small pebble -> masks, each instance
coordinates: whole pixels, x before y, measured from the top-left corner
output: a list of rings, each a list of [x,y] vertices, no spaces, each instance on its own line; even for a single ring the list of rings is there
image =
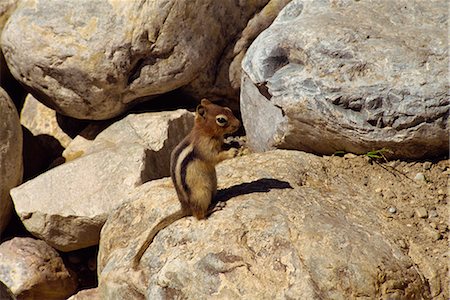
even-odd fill
[[[447,232],[448,231],[448,227],[447,224],[438,224],[437,227],[438,225],[438,230],[443,233]]]
[[[439,189],[437,193],[439,194],[437,195],[445,195],[445,194],[444,190],[440,189]]]
[[[389,213],[394,214],[398,211],[397,210],[395,207],[391,207],[388,209]]]
[[[399,161],[392,161],[388,163],[389,166],[393,168],[397,167],[400,163]]]
[[[396,195],[389,189],[387,189],[383,191],[382,194],[384,198],[388,199],[392,199],[396,198]]]
[[[344,156],[345,159],[352,159],[357,157],[358,156],[352,153],[346,153]]]
[[[438,217],[438,214],[436,210],[430,210],[428,214],[429,219],[430,218],[433,218]]]
[[[424,162],[423,167],[426,171],[427,170],[431,169],[432,165],[432,163],[428,161],[426,162]]]
[[[419,172],[419,173],[416,174],[414,178],[416,181],[425,182],[426,180],[424,174]]]
[[[380,194],[382,191],[382,189],[380,188],[376,188],[375,190],[375,194],[376,193]]]
[[[420,218],[426,218],[428,217],[428,213],[427,210],[423,207],[418,207],[420,208],[416,208],[415,211],[416,216],[418,216]]]
[[[428,236],[429,236],[434,240],[440,240],[442,237],[441,233],[437,231],[430,228],[424,230],[426,231]]]

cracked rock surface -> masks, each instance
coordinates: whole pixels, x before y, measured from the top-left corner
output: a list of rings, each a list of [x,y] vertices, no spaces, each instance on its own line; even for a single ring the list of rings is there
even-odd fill
[[[17,237],[0,244],[0,283],[3,282],[8,286],[17,299],[44,299],[53,300],[64,299],[73,294],[77,286],[77,278],[71,271],[67,269],[57,251],[43,241],[30,238],[21,238]],[[6,298],[0,292],[0,299],[16,299],[14,298]]]
[[[248,20],[266,4],[269,0],[247,1],[197,1],[185,0],[99,1],[83,0],[71,1],[49,0],[26,0],[21,2],[11,17],[3,32],[1,46],[10,70],[14,77],[27,86],[39,100],[63,114],[80,119],[106,119],[120,114],[132,103],[183,87],[194,95],[227,97],[237,92],[230,87],[228,77],[228,66],[232,58],[225,55],[226,49],[237,37],[247,24]]]
[[[323,158],[297,151],[276,150],[260,154],[253,154],[226,161],[218,167],[219,189],[217,199],[226,202],[224,209],[214,212],[207,220],[197,221],[191,216],[178,221],[159,233],[144,255],[137,272],[131,268],[132,258],[154,224],[161,218],[178,209],[176,195],[169,178],[147,183],[138,188],[135,195],[112,214],[102,229],[98,261],[99,291],[105,298],[118,298],[129,297],[153,299],[178,298],[202,299],[206,298],[229,299],[273,299],[296,298],[300,295],[306,299],[349,299],[357,297],[388,299],[428,299],[441,293],[441,284],[445,277],[445,269],[430,277],[427,269],[415,266],[418,261],[397,243],[396,239],[414,236],[417,232],[406,232],[407,226],[397,220],[387,223],[382,200],[373,190],[378,179],[355,180],[355,173],[368,168],[402,185],[410,182],[396,179],[387,171],[377,166],[372,167],[360,156],[351,161],[342,162],[342,158]],[[439,289],[432,288],[436,283]],[[443,257],[438,260],[443,263]]]
[[[171,112],[161,112],[130,115],[105,129],[86,148],[74,148],[72,156],[73,160],[56,167],[22,184],[11,191],[16,212],[29,232],[61,251],[71,251],[98,244],[100,231],[110,212],[126,200],[136,187],[147,181],[168,175],[170,151],[189,131],[193,121],[193,115],[184,109]]]
[[[22,144],[23,143],[22,132],[17,111],[12,101],[7,93],[0,87],[0,236],[10,220],[13,209],[11,198],[9,194],[10,189],[21,183],[23,171]]]
[[[332,154],[337,151],[364,153],[375,149],[388,148],[393,151],[392,157],[417,158],[447,154],[449,141],[447,132],[449,104],[447,27],[448,19],[447,2],[442,0],[430,2],[402,0],[396,1],[310,1],[294,0],[285,7],[270,27],[260,34],[250,47],[242,63],[243,75],[241,94],[241,111],[250,146],[257,151],[279,148],[295,149],[324,154]]]

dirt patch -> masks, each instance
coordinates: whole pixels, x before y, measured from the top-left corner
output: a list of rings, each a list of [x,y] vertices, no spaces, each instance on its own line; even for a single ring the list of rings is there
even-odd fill
[[[386,162],[382,161],[374,161],[364,156],[358,156],[351,154],[347,154],[343,157],[324,157],[326,170],[329,178],[351,176],[354,186],[363,185],[373,191],[376,201],[375,206],[385,218],[382,230],[399,246],[406,255],[410,256],[415,265],[421,272],[430,286],[432,299],[449,299],[448,261],[449,213],[447,204],[448,200],[448,177],[450,173],[449,160],[445,159],[437,161],[407,162],[398,160]]]

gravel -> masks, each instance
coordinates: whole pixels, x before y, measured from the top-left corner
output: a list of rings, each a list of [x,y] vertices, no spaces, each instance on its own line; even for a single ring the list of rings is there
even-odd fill
[[[398,211],[397,210],[395,207],[390,207],[388,210],[389,213],[394,214]]]
[[[428,217],[428,213],[426,209],[423,207],[418,207],[420,208],[416,208],[415,212],[416,216],[418,216],[420,218],[426,218]]]

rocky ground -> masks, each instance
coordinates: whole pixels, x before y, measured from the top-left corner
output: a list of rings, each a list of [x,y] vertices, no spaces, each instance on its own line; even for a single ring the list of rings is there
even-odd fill
[[[142,274],[130,269],[130,259],[145,234],[140,225],[143,220],[154,220],[156,210],[161,215],[167,215],[176,207],[170,185],[165,181],[143,186],[139,195],[116,211],[106,223],[102,232],[99,261],[100,293],[116,297],[133,291],[151,297],[168,295],[167,289],[180,296],[213,295],[219,298],[234,295],[269,298],[303,294],[308,300],[320,295],[326,299],[334,298],[333,289],[339,291],[335,297],[362,295],[407,299],[448,299],[448,238],[447,179],[449,171],[448,159],[422,162],[386,161],[351,154],[319,157],[301,152],[292,151],[250,155],[225,162],[218,168],[219,188],[223,190],[227,203],[223,211],[198,224],[193,220],[178,223],[165,230],[160,239],[155,240],[142,262]],[[279,259],[288,271],[292,286],[283,280],[284,272],[279,273],[275,263]],[[267,178],[274,178],[279,182],[289,183],[292,192],[266,182]],[[215,276],[222,273],[220,288],[216,287],[213,280],[201,281],[202,276]],[[224,252],[236,258],[230,261],[220,256],[218,262],[209,261],[214,254]],[[232,267],[242,260],[255,277]],[[267,183],[262,194],[249,183],[261,182]],[[306,272],[314,284],[297,277],[296,272]],[[305,266],[296,265],[291,256],[299,255]],[[408,270],[420,273],[421,283],[414,279]],[[273,284],[273,280],[278,280],[277,289],[266,290],[265,286]],[[185,281],[186,272],[197,273],[196,277]],[[225,248],[222,239],[229,235],[231,239]],[[237,243],[233,241],[242,234],[246,239]],[[235,226],[236,222],[250,222],[243,227]],[[212,265],[207,269],[201,266],[205,260]],[[147,290],[141,288],[140,280],[146,281]],[[326,268],[344,273],[327,273]],[[257,294],[251,289],[261,285]],[[248,184],[239,192],[237,187]],[[360,229],[366,232],[362,237],[359,233]],[[252,249],[253,256],[244,249]],[[235,188],[232,196],[226,194]],[[130,278],[125,282],[122,274]],[[345,288],[348,279],[351,287]],[[230,275],[223,270],[230,268]],[[164,280],[171,277],[171,284]],[[242,283],[237,285],[231,278]],[[162,204],[163,199],[171,200]]]
[[[376,207],[383,211],[384,221],[389,224],[391,229],[389,233],[403,252],[411,257],[430,282],[435,293],[441,290],[440,299],[446,299],[450,296],[449,291],[448,263],[449,259],[449,219],[448,194],[448,181],[450,173],[449,159],[418,162],[409,162],[398,160],[386,162],[382,160],[374,161],[365,156],[356,157],[350,153],[342,157],[325,157],[327,170],[331,177],[340,176],[344,173],[349,174],[354,180],[355,186],[362,185],[368,186],[378,195]]]
[[[388,234],[402,252],[413,260],[415,267],[420,269],[425,279],[429,284],[433,299],[445,299],[449,298],[448,279],[448,239],[449,235],[448,180],[450,173],[449,159],[445,158],[431,161],[413,162],[398,160],[386,161],[382,159],[374,159],[364,155],[344,154],[346,155],[324,156],[320,159],[323,165],[324,177],[319,179],[324,188],[334,180],[351,180],[348,184],[358,190],[358,185],[373,191],[370,196],[374,201],[373,206],[381,213],[383,221],[388,229]],[[76,277],[78,281],[78,291],[96,287],[98,283],[97,276],[97,262],[98,246],[60,254],[67,268],[76,273]],[[6,240],[14,236],[29,236],[18,219],[14,219],[1,239]],[[317,184],[316,179],[308,177],[307,172],[302,179],[301,185]],[[245,139],[228,139],[236,146]],[[249,151],[244,146],[240,154],[247,155]],[[93,296],[87,292],[87,297]]]

